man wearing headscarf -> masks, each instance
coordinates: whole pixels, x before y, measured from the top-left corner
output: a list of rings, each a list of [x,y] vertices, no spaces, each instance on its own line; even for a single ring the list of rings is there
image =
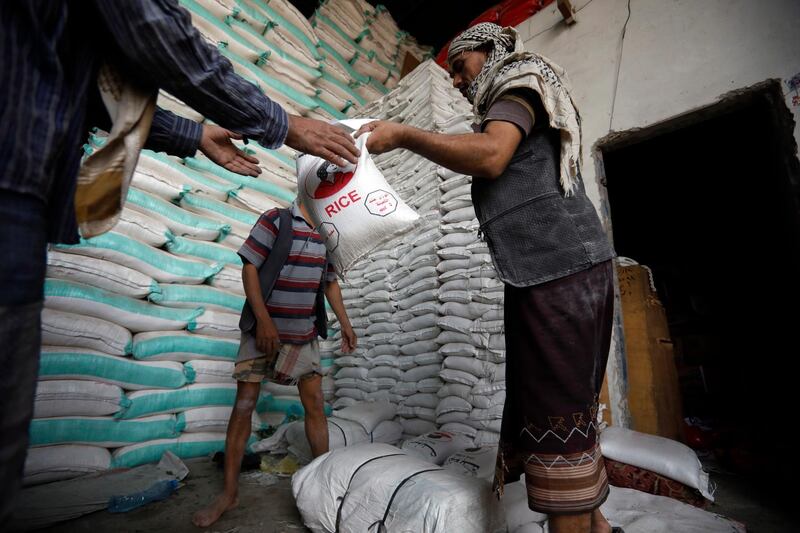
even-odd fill
[[[372,154],[404,147],[456,172],[473,175],[472,201],[499,278],[505,283],[506,393],[494,489],[502,497],[504,484],[525,476],[530,509],[549,515],[551,533],[580,532],[605,533],[613,529],[598,510],[609,490],[596,432],[598,400],[609,352],[614,303],[612,249],[595,210],[586,195],[581,176],[581,140],[580,119],[562,69],[542,56],[525,51],[516,30],[484,22],[465,31],[451,43],[448,59],[454,86],[472,103],[477,122],[474,134],[442,135],[391,122],[371,122],[357,133],[371,132],[366,146]]]

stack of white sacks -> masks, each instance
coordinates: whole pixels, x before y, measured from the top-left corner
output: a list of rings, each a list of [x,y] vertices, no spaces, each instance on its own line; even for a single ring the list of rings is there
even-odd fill
[[[295,195],[288,180],[274,172],[269,178],[257,179],[232,174],[203,158],[187,158],[184,163],[164,155],[146,151],[142,152],[120,221],[110,232],[72,246],[55,246],[49,251],[42,333],[43,348],[26,476],[28,484],[68,477],[84,472],[156,461],[167,448],[182,457],[198,457],[224,448],[224,432],[237,389],[231,375],[239,341],[238,319],[245,299],[241,279],[241,261],[236,252],[263,209],[287,205]],[[254,417],[253,431],[281,422],[290,413],[302,414],[296,388],[290,394],[263,394],[258,409],[262,417]],[[272,159],[290,159],[294,155],[287,149],[271,152]],[[94,135],[90,142],[100,146],[104,139]]]
[[[218,48],[231,62],[236,72],[257,85],[290,113],[321,119],[344,118],[388,92],[387,86],[393,87],[399,78],[398,61],[402,62],[408,52],[420,59],[431,51],[420,47],[406,34],[401,32],[387,11],[353,0],[323,3],[310,22],[287,0],[180,0],[180,4],[190,12],[192,21],[205,39]],[[172,96],[162,91],[158,105],[196,119],[203,118]]]
[[[294,6],[284,0],[182,0],[180,4],[190,12],[192,21],[204,38],[217,47],[231,62],[236,72],[257,85],[271,98],[282,105],[289,113],[318,118],[343,118],[348,102],[327,96],[329,92],[318,89],[315,84],[323,76],[319,65],[322,59],[316,35],[310,24]]]
[[[341,81],[353,88],[361,98],[370,102],[386,93],[397,85],[400,77],[400,70],[408,53],[419,61],[430,56],[433,50],[421,47],[407,33],[401,32],[396,23],[384,6],[374,6],[363,0],[329,0],[322,3],[311,19],[323,51],[325,69]],[[343,79],[341,75],[349,75],[349,79]]]
[[[379,248],[349,271],[343,284],[343,297],[361,346],[354,355],[337,353],[334,408],[351,405],[357,401],[386,401],[397,405],[398,421],[404,426],[404,439],[439,429],[464,435],[478,446],[497,444],[505,395],[505,350],[502,319],[503,285],[497,278],[486,245],[481,241],[470,197],[471,178],[451,172],[407,151],[397,151],[374,158],[387,180],[403,199],[421,213],[424,222],[401,238]],[[391,94],[359,111],[365,116],[401,122],[426,129],[450,133],[470,132],[471,113],[468,104],[452,87],[446,73],[430,61],[405,78]],[[322,348],[329,352],[337,349],[338,334]]]

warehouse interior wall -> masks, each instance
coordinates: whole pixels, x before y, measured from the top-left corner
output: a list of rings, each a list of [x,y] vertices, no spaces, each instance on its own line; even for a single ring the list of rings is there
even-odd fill
[[[706,107],[725,98],[726,94],[772,79],[779,80],[784,101],[794,119],[793,138],[800,141],[800,97],[796,88],[800,69],[796,30],[800,25],[800,3],[790,0],[751,2],[744,0],[669,0],[575,0],[577,23],[567,27],[554,2],[518,27],[527,48],[551,59],[566,69],[571,83],[573,96],[581,113],[583,138],[583,175],[588,192],[612,235],[617,232],[616,222],[612,231],[606,189],[601,183],[604,169],[598,141],[613,133],[633,131],[653,126]],[[620,324],[619,320],[608,371],[612,415],[615,423],[625,425],[629,423],[623,348],[619,340]]]

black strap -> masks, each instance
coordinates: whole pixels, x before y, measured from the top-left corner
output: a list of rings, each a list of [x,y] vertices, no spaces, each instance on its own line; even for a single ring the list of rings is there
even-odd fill
[[[380,525],[384,527],[384,531],[386,527],[385,522],[388,517],[393,501],[399,491],[406,483],[417,475],[429,472],[443,470],[439,467],[436,468],[426,469],[414,473],[406,478],[398,484],[391,496],[388,503],[384,514],[381,520],[370,525],[368,529],[372,529],[373,526],[378,525],[378,531],[381,531]]]
[[[286,263],[290,252],[293,239],[292,222],[292,214],[289,209],[278,209],[279,219],[278,233],[268,256],[258,271],[263,300],[266,304],[277,281],[281,270]],[[255,315],[249,303],[245,300],[239,324],[240,330],[244,332],[252,330],[256,324]]]
[[[345,448],[348,444],[347,445],[347,440],[346,433],[342,427],[332,420],[328,418],[328,423],[332,424],[341,431],[343,438]]]
[[[406,455],[402,453],[395,453],[375,457],[368,460],[355,469],[349,481],[346,489],[344,495],[341,496],[339,500],[339,505],[337,510],[337,514],[335,528],[335,532],[338,533],[341,519],[341,515],[344,502],[354,478],[358,471],[366,465],[376,460],[388,457]]]

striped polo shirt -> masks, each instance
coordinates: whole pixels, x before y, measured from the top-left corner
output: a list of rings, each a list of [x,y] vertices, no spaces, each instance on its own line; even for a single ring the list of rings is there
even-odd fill
[[[328,257],[326,247],[320,234],[308,225],[297,205],[292,205],[292,228],[293,238],[288,260],[281,270],[277,281],[267,303],[267,309],[278,331],[281,342],[289,344],[305,344],[317,338],[317,331],[314,324],[316,295],[324,272],[326,276],[326,281],[332,281],[336,279],[335,271]],[[241,258],[259,268],[268,257],[279,231],[280,221],[278,209],[272,209],[262,214],[238,252]]]

